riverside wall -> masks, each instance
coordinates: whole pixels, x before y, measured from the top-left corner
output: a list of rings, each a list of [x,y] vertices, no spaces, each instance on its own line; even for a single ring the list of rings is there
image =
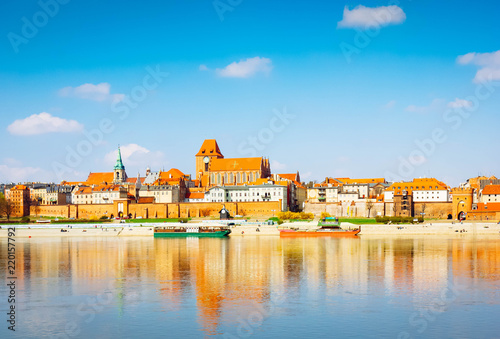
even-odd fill
[[[34,217],[43,216],[65,218],[85,219],[98,218],[103,216],[112,217],[117,217],[120,212],[125,216],[148,218],[177,218],[200,217],[215,217],[219,216],[219,211],[225,206],[232,216],[237,215],[250,215],[256,217],[271,217],[281,211],[281,201],[257,202],[228,202],[212,203],[208,202],[198,203],[175,203],[141,204],[131,203],[127,201],[116,201],[112,204],[92,204],[70,205],[43,205],[30,207],[30,216]],[[120,208],[118,203],[121,203]]]

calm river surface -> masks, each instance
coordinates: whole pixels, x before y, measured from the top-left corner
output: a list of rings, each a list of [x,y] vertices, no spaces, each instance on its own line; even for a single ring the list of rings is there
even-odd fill
[[[8,288],[7,283],[7,239],[0,239],[0,269],[2,280],[0,288],[0,337],[33,338],[37,337],[64,338],[186,338],[209,337],[234,338],[313,338],[317,337],[354,338],[500,338],[500,236],[477,238],[458,235],[454,237],[361,237],[357,239],[281,239],[277,237],[234,237],[227,239],[82,238],[16,239],[16,332],[7,331]]]

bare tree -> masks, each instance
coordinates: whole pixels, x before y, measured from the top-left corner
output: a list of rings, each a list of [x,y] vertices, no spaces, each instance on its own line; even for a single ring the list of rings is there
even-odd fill
[[[0,199],[0,215],[5,215],[7,218],[7,220],[10,220],[10,216],[11,216],[14,210],[14,203],[8,199],[3,198],[5,199]]]
[[[36,199],[32,199],[30,202],[30,206],[33,206],[34,207],[35,217],[38,217],[38,214],[40,211],[39,201]]]
[[[426,204],[424,202],[421,206],[421,214],[422,218],[424,217],[426,208]]]
[[[368,211],[368,218],[370,218],[370,214],[371,210],[374,206],[374,203],[372,201],[368,200],[366,203],[366,208]]]

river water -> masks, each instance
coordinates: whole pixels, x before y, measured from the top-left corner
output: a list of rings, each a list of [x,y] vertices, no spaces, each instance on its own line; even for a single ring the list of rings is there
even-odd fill
[[[3,282],[0,288],[0,338],[37,338],[188,338],[209,337],[232,338],[356,338],[500,338],[500,237],[456,236],[450,237],[363,237],[353,239],[254,237],[232,237],[227,239],[109,238],[16,238],[16,273],[15,290],[16,332],[7,330],[8,305],[7,239],[0,239],[0,270]]]

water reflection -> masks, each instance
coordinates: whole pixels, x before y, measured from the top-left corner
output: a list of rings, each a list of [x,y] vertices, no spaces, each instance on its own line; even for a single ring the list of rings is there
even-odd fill
[[[365,237],[351,239],[255,237],[234,237],[229,239],[167,239],[140,238],[132,239],[88,238],[18,239],[17,256],[17,284],[22,315],[19,326],[23,337],[61,334],[69,321],[76,321],[82,337],[95,333],[104,334],[105,321],[116,323],[130,335],[141,329],[128,324],[128,320],[144,314],[143,322],[165,321],[178,322],[178,327],[192,326],[181,330],[184,336],[188,334],[220,335],[231,329],[236,337],[238,328],[252,313],[259,327],[270,317],[293,317],[298,310],[307,313],[311,309],[321,307],[323,312],[337,313],[334,305],[342,304],[343,312],[357,312],[373,302],[373,298],[387,298],[388,305],[394,300],[408,300],[408,307],[414,309],[431,303],[454,280],[461,279],[471,286],[480,286],[490,296],[489,301],[498,304],[497,292],[500,275],[500,242],[496,239],[464,237],[446,238],[424,237],[398,238]],[[0,253],[0,269],[6,277],[6,241],[2,238]],[[107,292],[112,294],[112,302],[88,301],[100,295],[104,300]],[[94,318],[90,319],[91,312],[80,312],[95,307]],[[265,331],[265,326],[258,330]]]

